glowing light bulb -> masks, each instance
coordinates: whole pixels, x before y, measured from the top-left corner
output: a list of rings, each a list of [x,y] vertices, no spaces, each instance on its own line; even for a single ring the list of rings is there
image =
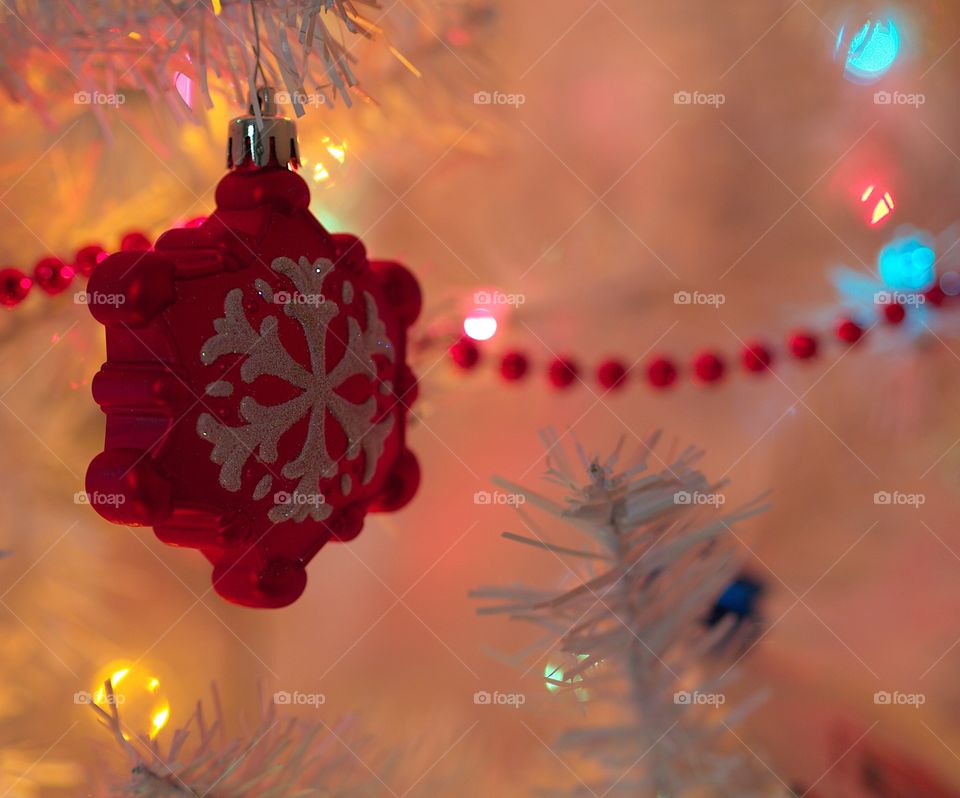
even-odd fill
[[[867,20],[852,36],[845,48],[847,26],[841,27],[836,43],[835,57],[843,56],[845,65],[844,74],[847,79],[855,83],[868,84],[876,82],[889,70],[896,60],[900,51],[900,37],[898,29],[892,19]]]
[[[867,206],[869,213],[868,223],[872,226],[878,226],[890,217],[895,207],[895,203],[892,192],[877,188],[876,184],[869,184],[861,194],[860,201]]]
[[[463,329],[465,334],[470,338],[477,341],[486,341],[493,337],[497,330],[498,325],[496,320],[491,313],[487,310],[479,308],[474,308],[465,319],[463,323]]]
[[[171,706],[161,689],[161,680],[136,663],[116,662],[106,667],[99,673],[86,703],[92,702],[107,712],[112,712],[111,704],[115,704],[124,730],[124,738],[144,732],[153,740],[167,724],[171,714]],[[106,692],[105,683],[108,679],[112,687],[112,697]]]

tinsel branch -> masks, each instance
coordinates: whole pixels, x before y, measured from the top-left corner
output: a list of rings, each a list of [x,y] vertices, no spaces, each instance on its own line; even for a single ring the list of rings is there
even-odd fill
[[[706,623],[710,609],[744,563],[744,550],[731,529],[766,509],[761,497],[733,511],[723,512],[722,483],[712,483],[695,467],[704,453],[691,447],[664,461],[656,453],[659,435],[650,436],[636,465],[617,471],[621,446],[607,460],[591,459],[577,446],[581,468],[575,470],[557,435],[550,430],[543,438],[548,450],[546,480],[568,491],[562,503],[503,479],[494,480],[499,487],[514,494],[525,532],[503,534],[507,539],[538,548],[564,565],[568,584],[562,591],[518,586],[478,589],[470,595],[487,602],[480,614],[505,614],[544,629],[546,635],[527,651],[547,655],[546,681],[554,690],[609,707],[620,717],[614,722],[567,731],[555,744],[601,765],[603,783],[585,783],[565,795],[652,796],[704,796],[784,796],[787,790],[729,732],[758,702],[759,695],[735,708],[726,707],[725,687],[737,673],[721,656],[735,631],[731,622]],[[571,525],[585,540],[572,545],[551,541],[525,510],[530,505]]]
[[[0,83],[13,100],[27,102],[40,110],[47,108],[49,90],[29,82],[30,67],[38,64],[71,74],[76,81],[75,88],[91,97],[137,89],[145,91],[153,102],[166,104],[180,118],[193,112],[175,91],[176,79],[192,81],[200,98],[194,106],[212,107],[211,78],[225,80],[233,89],[237,105],[246,106],[254,79],[256,41],[250,0],[22,0],[8,0],[0,11]],[[367,15],[380,8],[378,0],[254,0],[259,24],[261,63],[269,83],[288,92],[297,116],[304,114],[304,96],[322,95],[324,105],[339,98],[348,105],[358,82],[353,70],[357,59],[351,51],[352,42],[382,33]]]
[[[279,718],[274,705],[261,700],[260,717],[247,736],[228,738],[217,687],[212,685],[213,720],[205,720],[203,703],[199,701],[185,726],[176,730],[166,748],[125,726],[109,679],[105,684],[106,708],[91,704],[130,763],[130,776],[110,794],[131,798],[290,798],[309,794],[341,798],[378,795],[385,789],[383,783],[360,759],[357,752],[366,748],[367,741],[353,733],[349,718],[330,726],[321,721],[306,723],[299,718]]]

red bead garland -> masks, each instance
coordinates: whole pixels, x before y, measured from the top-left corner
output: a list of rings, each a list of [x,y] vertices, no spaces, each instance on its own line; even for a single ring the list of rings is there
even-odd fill
[[[125,252],[130,251],[149,251],[152,247],[152,243],[148,237],[143,233],[138,231],[131,231],[122,237],[120,245],[120,250]]]
[[[663,389],[668,387],[676,381],[678,374],[677,368],[671,360],[665,357],[657,357],[650,362],[647,367],[647,378],[652,387]]]
[[[32,279],[18,269],[10,267],[0,270],[0,303],[8,308],[19,304],[28,294],[32,285]]]
[[[746,344],[742,352],[742,360],[745,370],[756,373],[765,373],[769,368],[773,359],[770,350],[758,342]]]
[[[528,360],[525,355],[519,352],[508,352],[503,356],[500,366],[500,372],[503,378],[509,382],[520,380],[525,376],[528,370],[529,366]]]
[[[449,353],[454,363],[463,370],[470,370],[474,368],[478,365],[480,358],[480,350],[476,343],[470,338],[462,337],[449,348]]]
[[[806,331],[798,331],[791,334],[788,340],[788,348],[790,352],[796,359],[804,360],[814,358],[818,351],[818,340],[816,336]]]
[[[82,277],[89,277],[98,264],[108,256],[106,250],[100,244],[89,244],[78,249],[71,261],[66,262],[55,256],[46,256],[38,259],[33,269],[32,278],[16,267],[0,268],[0,305],[11,308],[21,303],[27,296],[35,284],[48,296],[55,296],[64,292],[78,275]],[[121,249],[128,251],[145,251],[153,248],[150,240],[143,232],[132,232],[122,236]]]
[[[705,351],[696,356],[693,361],[692,365],[695,376],[700,381],[706,384],[712,384],[719,381],[723,378],[726,368],[724,361],[719,355],[711,351]]]
[[[34,282],[47,294],[53,296],[62,292],[68,288],[75,274],[73,267],[54,257],[44,257],[37,262],[34,268]]]
[[[607,390],[616,390],[621,388],[625,385],[627,373],[627,369],[620,361],[613,359],[608,359],[601,363],[597,369],[597,379],[600,385]]]
[[[548,376],[551,383],[556,389],[564,389],[570,386],[578,377],[578,370],[576,364],[568,358],[559,357],[554,359],[550,364],[548,371]]]
[[[860,325],[851,319],[847,318],[839,320],[835,331],[836,335],[839,340],[848,344],[856,344],[862,337],[864,332]]]
[[[80,248],[76,253],[74,259],[74,267],[78,273],[85,277],[89,277],[96,265],[97,265],[108,255],[102,246],[94,244]]]
[[[899,325],[905,319],[906,313],[904,306],[898,302],[893,302],[884,305],[882,310],[885,321],[891,325]]]

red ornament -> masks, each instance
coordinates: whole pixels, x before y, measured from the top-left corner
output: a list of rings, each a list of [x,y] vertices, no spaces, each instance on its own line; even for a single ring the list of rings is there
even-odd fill
[[[99,245],[89,245],[79,249],[74,256],[74,268],[76,272],[86,277],[92,273],[97,264],[107,257],[105,250]]]
[[[886,322],[891,325],[899,325],[905,318],[906,312],[904,306],[899,302],[893,302],[882,305],[882,312]]]
[[[676,367],[672,361],[664,357],[658,357],[651,361],[647,367],[647,377],[650,384],[656,388],[664,388],[668,387],[674,383],[677,377],[678,372]]]
[[[850,319],[842,319],[837,325],[835,333],[838,339],[849,344],[853,344],[859,341],[862,337],[864,331],[857,323]]]
[[[529,366],[528,360],[525,355],[519,352],[508,352],[503,357],[500,366],[500,372],[503,378],[509,382],[517,381],[523,378],[527,373]]]
[[[120,245],[120,250],[124,252],[140,252],[149,251],[152,247],[151,240],[143,233],[138,231],[134,231],[126,234],[122,237]]]
[[[790,335],[788,342],[788,348],[791,354],[797,359],[803,360],[810,359],[816,356],[818,349],[818,340],[816,336],[806,331],[798,331]]]
[[[462,337],[451,346],[449,350],[450,357],[457,366],[465,370],[471,370],[478,365],[480,358],[479,346],[471,339],[466,337]]]
[[[94,379],[93,395],[107,416],[105,447],[88,468],[86,485],[91,504],[104,518],[122,525],[151,525],[164,543],[198,549],[212,562],[214,589],[227,600],[252,607],[278,607],[292,603],[305,589],[307,564],[326,542],[348,540],[359,534],[367,511],[391,511],[410,501],[420,479],[416,460],[406,445],[407,407],[416,396],[416,380],[406,363],[407,331],[421,309],[417,280],[398,263],[368,260],[362,242],[350,235],[330,235],[309,211],[309,187],[285,164],[296,163],[295,128],[266,105],[264,130],[254,135],[254,119],[235,120],[231,142],[234,167],[217,185],[215,212],[197,229],[172,229],[161,236],[153,252],[127,251],[109,256],[91,275],[90,292],[124,298],[120,302],[91,304],[90,311],[106,328],[108,359]]]
[[[759,343],[748,343],[744,348],[742,352],[742,361],[745,369],[751,372],[758,373],[763,373],[768,370],[772,361],[772,356],[770,352],[766,347]]]
[[[725,366],[724,362],[720,356],[710,351],[706,351],[698,355],[693,362],[693,369],[697,378],[704,383],[711,384],[721,380],[725,372]]]
[[[555,388],[564,389],[570,386],[578,377],[578,370],[576,364],[570,359],[560,357],[553,360],[550,364],[548,371],[548,377],[551,383]]]
[[[0,304],[10,308],[20,303],[28,294],[32,285],[32,280],[20,270],[15,268],[5,268],[0,271]]]
[[[597,370],[597,378],[600,385],[607,390],[616,390],[622,388],[626,382],[627,372],[627,368],[619,361],[612,358],[601,363]]]
[[[75,274],[73,267],[54,257],[45,257],[38,261],[34,268],[34,282],[46,293],[52,296],[63,292],[71,283]]]

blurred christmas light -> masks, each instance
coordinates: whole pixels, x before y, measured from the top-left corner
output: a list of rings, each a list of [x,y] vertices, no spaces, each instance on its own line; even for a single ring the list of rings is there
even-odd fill
[[[91,691],[91,701],[106,712],[111,713],[111,703],[115,703],[120,711],[124,727],[130,734],[125,733],[124,738],[144,732],[152,741],[169,722],[171,710],[169,702],[160,690],[161,684],[159,678],[137,664],[122,661],[113,663],[102,670]],[[113,698],[108,695],[105,684],[108,680],[112,684]]]
[[[935,264],[936,256],[931,244],[931,238],[926,234],[919,231],[901,237],[894,240],[882,249],[879,255],[879,270],[881,278],[887,287],[894,290],[915,291],[923,291],[933,285],[936,279]]]
[[[892,19],[887,18],[883,20],[869,20],[854,33],[847,44],[846,40],[847,26],[842,26],[837,38],[834,57],[843,57],[845,65],[844,76],[853,83],[870,84],[880,79],[896,61],[900,51],[900,38],[898,29]]]
[[[497,330],[498,325],[496,320],[493,316],[490,311],[480,308],[474,308],[465,319],[463,323],[463,329],[465,334],[470,338],[477,341],[486,341],[493,337]]]
[[[554,693],[561,689],[560,683],[566,681],[562,667],[548,662],[544,669],[545,686],[549,692]],[[586,701],[589,697],[589,691],[583,687],[577,687],[574,692],[580,701]],[[583,682],[582,676],[578,674],[571,679],[571,683]],[[581,661],[587,658],[587,654],[582,654],[577,657]]]
[[[329,157],[322,157],[314,163],[311,173],[314,182],[323,183],[328,187],[334,186],[334,182],[332,178],[333,173],[345,162],[347,145],[346,141],[336,142],[328,136],[323,136],[320,141],[321,147]],[[308,158],[301,158],[301,166],[306,167],[309,163]]]
[[[877,189],[876,184],[870,184],[861,194],[860,201],[870,209],[869,222],[870,226],[877,226],[889,218],[895,207],[894,198],[890,192]]]

